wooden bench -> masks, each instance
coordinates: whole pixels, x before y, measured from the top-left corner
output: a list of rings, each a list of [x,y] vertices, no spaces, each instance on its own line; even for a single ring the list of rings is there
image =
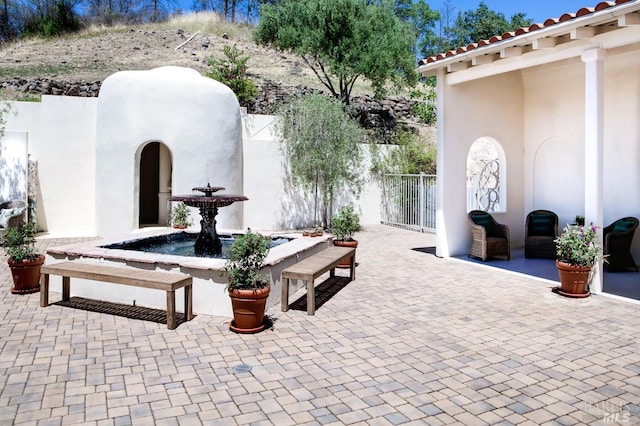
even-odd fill
[[[355,280],[355,248],[331,246],[326,249],[303,260],[283,270],[281,275],[282,281],[282,287],[281,310],[284,312],[289,309],[289,279],[297,279],[306,281],[307,291],[307,315],[315,315],[315,292],[314,281],[329,270],[331,278],[335,276],[335,269],[338,264],[348,259],[350,262],[350,280]]]
[[[184,288],[184,311],[187,322],[193,318],[192,307],[192,277],[186,274],[155,271],[151,271],[81,263],[77,262],[61,262],[42,266],[41,271],[40,306],[45,308],[49,303],[49,275],[57,275],[62,276],[62,300],[67,302],[70,298],[70,277],[90,280],[114,283],[125,285],[162,290],[166,291],[167,307],[167,329],[176,329],[176,318],[175,291],[180,288]]]

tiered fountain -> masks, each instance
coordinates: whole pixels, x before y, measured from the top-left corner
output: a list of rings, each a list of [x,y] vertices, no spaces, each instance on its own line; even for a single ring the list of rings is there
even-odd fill
[[[218,209],[232,204],[238,201],[245,201],[249,198],[239,195],[227,195],[223,194],[215,195],[213,193],[226,189],[222,187],[212,187],[208,183],[206,187],[197,187],[192,190],[204,193],[204,195],[197,194],[177,196],[171,196],[170,201],[184,202],[186,205],[199,208],[202,219],[200,232],[196,240],[194,248],[196,256],[217,256],[221,254],[222,250],[222,244],[216,230],[216,222],[215,218],[218,213]]]

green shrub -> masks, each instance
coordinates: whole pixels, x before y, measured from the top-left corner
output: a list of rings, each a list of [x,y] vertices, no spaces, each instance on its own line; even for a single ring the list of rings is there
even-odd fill
[[[269,250],[270,244],[270,238],[253,232],[248,228],[246,233],[235,237],[234,243],[230,247],[229,257],[225,265],[223,272],[227,273],[229,278],[228,288],[235,289],[255,289],[268,287],[270,282],[268,277],[260,273],[260,270]]]
[[[226,85],[233,91],[241,105],[245,106],[257,98],[259,93],[254,83],[247,75],[247,66],[248,56],[240,56],[244,53],[235,46],[224,46],[224,59],[216,59],[211,56],[208,60],[208,64],[214,68],[206,75]]]
[[[421,121],[429,125],[435,125],[437,121],[437,107],[436,100],[437,97],[435,89],[432,84],[427,84],[425,87],[425,91],[417,90],[412,90],[410,93],[410,98],[418,102],[412,106],[411,111],[420,118]]]
[[[51,5],[43,16],[37,15],[32,15],[25,20],[22,36],[32,36],[49,37],[58,36],[67,33],[78,32],[81,28],[81,24],[76,14],[73,10],[73,6],[64,0],[61,0]]]
[[[374,174],[396,173],[405,174],[436,174],[437,148],[435,143],[407,128],[398,127],[392,136],[392,144],[396,145],[396,148],[384,153],[378,146],[372,145],[372,157],[373,163],[372,170]]]

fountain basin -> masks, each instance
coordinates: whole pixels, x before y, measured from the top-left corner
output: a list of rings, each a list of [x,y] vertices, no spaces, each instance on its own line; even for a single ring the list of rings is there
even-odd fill
[[[234,235],[219,235],[222,245],[222,252],[218,255],[210,255],[196,254],[194,245],[199,234],[191,232],[180,232],[165,235],[161,235],[121,242],[104,246],[102,248],[129,250],[171,255],[194,257],[203,257],[228,259],[228,254],[230,247],[234,240]],[[280,236],[271,238],[270,249],[291,241],[291,238],[279,237]]]
[[[227,277],[222,271],[227,260],[218,258],[195,257],[155,253],[104,247],[151,237],[164,236],[183,233],[172,229],[163,228],[139,233],[133,237],[85,242],[51,248],[47,250],[46,264],[71,260],[91,264],[98,264],[125,268],[187,273],[193,277],[193,313],[232,318],[231,302],[226,291]],[[275,246],[270,250],[262,270],[270,278],[271,290],[266,309],[279,305],[281,294],[281,271],[299,261],[328,247],[331,242],[330,236],[314,237],[303,237],[298,233],[276,232],[262,232],[266,236],[290,239],[286,243]],[[141,306],[159,309],[166,309],[166,295],[156,290],[74,279],[71,286],[71,295],[117,303]],[[61,277],[51,276],[50,291],[61,293]],[[183,291],[176,291],[176,305],[179,310],[183,303]],[[230,235],[243,233],[238,230],[221,230],[221,234]],[[299,282],[291,282],[291,292],[303,285]]]

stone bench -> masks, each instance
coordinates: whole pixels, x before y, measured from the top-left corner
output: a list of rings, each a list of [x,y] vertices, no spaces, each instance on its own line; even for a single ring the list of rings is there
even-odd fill
[[[188,274],[154,271],[150,271],[81,263],[77,262],[61,262],[42,266],[41,273],[40,306],[45,307],[49,305],[49,275],[55,275],[62,276],[62,301],[70,301],[70,277],[91,280],[166,291],[167,307],[167,329],[176,329],[176,316],[175,291],[180,288],[184,288],[184,312],[187,322],[193,318],[192,307],[192,277]]]
[[[350,262],[350,280],[355,280],[355,248],[331,246],[326,249],[303,260],[283,270],[281,275],[282,281],[282,287],[281,310],[284,312],[289,309],[289,279],[298,279],[306,282],[307,290],[307,315],[315,315],[315,291],[314,280],[328,271],[330,271],[330,277],[335,277],[335,269],[338,264],[348,259]]]

